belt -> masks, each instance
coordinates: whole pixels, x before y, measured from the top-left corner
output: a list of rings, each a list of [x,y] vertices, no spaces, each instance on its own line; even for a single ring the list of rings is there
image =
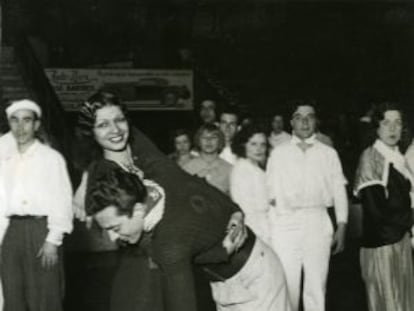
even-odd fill
[[[48,218],[46,217],[48,216],[32,215],[12,215],[8,217],[12,220],[40,220]]]

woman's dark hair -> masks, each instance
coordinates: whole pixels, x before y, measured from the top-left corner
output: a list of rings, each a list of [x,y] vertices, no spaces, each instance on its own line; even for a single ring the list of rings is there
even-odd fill
[[[368,138],[369,145],[373,144],[377,138],[377,131],[380,125],[380,123],[385,117],[385,113],[388,111],[397,111],[400,113],[402,121],[402,129],[401,138],[398,144],[402,152],[406,150],[411,142],[411,136],[407,126],[407,122],[406,117],[399,103],[395,102],[382,102],[375,106],[373,110],[370,124],[371,126],[370,132]]]
[[[177,129],[173,130],[170,136],[170,142],[174,150],[175,150],[175,139],[180,136],[187,136],[190,142],[191,145],[192,143],[192,136],[189,130],[181,128],[179,129]]]
[[[199,151],[201,150],[200,141],[201,136],[204,132],[215,133],[218,135],[219,141],[218,152],[220,153],[223,149],[225,145],[225,139],[224,134],[223,134],[218,126],[214,124],[203,124],[196,132],[194,136],[194,144],[195,148]]]
[[[232,142],[231,147],[233,153],[242,158],[246,158],[246,143],[256,134],[262,134],[266,137],[267,137],[265,128],[263,126],[255,124],[251,124],[247,126],[242,128],[239,132],[237,132]]]
[[[76,138],[77,142],[73,145],[77,146],[76,150],[72,150],[75,159],[77,157],[78,167],[85,170],[91,162],[102,157],[102,147],[98,145],[94,138],[93,129],[95,124],[96,112],[101,108],[108,106],[115,106],[119,107],[127,118],[127,111],[125,106],[117,95],[111,91],[107,90],[101,89],[89,97],[83,104],[78,113],[76,132]],[[82,157],[78,156],[79,152],[78,148],[85,149],[82,153]]]
[[[83,104],[79,111],[78,118],[78,125],[82,131],[84,135],[94,136],[92,131],[95,123],[96,115],[96,111],[103,107],[108,106],[119,106],[126,117],[127,113],[126,108],[117,95],[107,90],[102,90],[98,91],[89,97]]]
[[[379,128],[380,124],[380,123],[385,117],[385,113],[388,111],[397,111],[400,113],[403,120],[404,121],[403,113],[398,103],[394,102],[383,102],[373,108],[371,123],[372,126],[375,130]]]
[[[105,172],[97,178],[92,187],[87,191],[86,200],[86,211],[89,216],[97,213],[109,206],[117,207],[119,214],[131,216],[133,212],[134,205],[138,202],[144,202],[147,196],[147,191],[145,186],[139,177],[136,175],[125,171],[115,163],[106,165]],[[108,162],[107,160],[101,160]]]

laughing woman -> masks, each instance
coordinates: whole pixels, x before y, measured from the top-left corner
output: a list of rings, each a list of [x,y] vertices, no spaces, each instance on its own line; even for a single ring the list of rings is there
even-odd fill
[[[190,191],[199,191],[198,186],[184,187],[183,184],[188,184],[190,176],[180,169],[178,165],[164,155],[139,131],[130,127],[127,117],[125,108],[121,102],[114,94],[102,90],[88,98],[82,107],[79,116],[79,125],[85,139],[89,140],[94,149],[90,153],[93,162],[83,177],[83,182],[77,192],[83,194],[77,199],[83,203],[78,205],[75,213],[80,220],[85,220],[85,195],[90,188],[95,185],[104,173],[95,160],[105,159],[114,162],[127,172],[153,180],[163,187],[169,199],[166,203],[166,209],[170,206],[193,210],[201,209],[203,212],[204,196],[195,194]],[[161,281],[163,274],[152,259],[152,251],[148,240],[143,239],[138,243],[138,247],[130,246],[138,241],[134,240],[123,241],[129,245],[126,249],[114,281],[111,306],[111,310],[122,311],[120,310],[131,311],[135,310],[156,311],[164,309],[161,292],[162,288]],[[245,238],[243,219],[243,215],[239,210],[235,210],[228,223],[228,227],[231,228],[231,239],[240,247]],[[190,308],[194,301],[190,301]],[[207,193],[214,191],[209,189]],[[224,233],[220,233],[224,239]]]
[[[361,199],[363,214],[362,248],[360,254],[361,270],[367,291],[369,311],[392,311],[396,310],[405,311],[414,310],[414,279],[412,255],[409,232],[412,225],[413,213],[412,208],[413,204],[412,199],[414,179],[403,156],[400,152],[399,147],[403,130],[403,117],[400,109],[395,104],[385,103],[378,107],[373,116],[373,124],[376,130],[377,138],[375,142],[363,152],[356,175],[355,186],[355,192]]]

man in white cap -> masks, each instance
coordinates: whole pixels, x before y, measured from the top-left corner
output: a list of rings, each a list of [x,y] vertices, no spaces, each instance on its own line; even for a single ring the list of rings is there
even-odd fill
[[[1,161],[0,173],[1,209],[1,218],[8,220],[8,226],[0,232],[1,250],[1,275],[3,283],[4,303],[4,311],[40,310],[45,311],[62,311],[63,284],[61,252],[59,247],[62,243],[63,235],[72,231],[72,190],[65,162],[62,156],[56,151],[42,143],[35,137],[40,125],[42,112],[40,107],[33,101],[25,99],[12,102],[6,110],[7,119],[17,148],[11,149]]]

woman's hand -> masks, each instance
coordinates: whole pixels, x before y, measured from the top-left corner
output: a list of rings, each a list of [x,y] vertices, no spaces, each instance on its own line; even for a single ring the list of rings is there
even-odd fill
[[[87,216],[84,207],[83,207],[79,205],[74,202],[73,205],[73,207],[74,217],[79,220],[83,222],[86,221]]]
[[[244,215],[241,211],[236,211],[238,212],[234,212],[231,216],[227,226],[227,231],[229,234],[231,230],[232,237],[234,239],[244,228],[245,230]]]
[[[242,212],[238,211],[231,215],[227,228],[227,234],[223,241],[223,245],[226,249],[229,255],[235,252],[244,244],[247,237],[247,232],[244,221],[244,216]]]
[[[335,255],[343,251],[345,247],[346,229],[346,223],[341,223],[341,221],[338,225],[337,229],[334,234],[332,244],[333,249],[332,250],[332,254]]]
[[[244,243],[247,238],[247,230],[243,229],[235,238],[234,241],[231,237],[231,232],[228,233],[223,241],[223,246],[226,250],[228,255],[232,255],[234,253],[238,251],[238,250]]]
[[[87,215],[84,207],[77,205],[79,204],[74,203],[73,206],[73,210],[75,219],[77,219],[82,222],[86,222],[85,223],[87,229],[91,229],[93,221],[93,219],[92,217]]]

